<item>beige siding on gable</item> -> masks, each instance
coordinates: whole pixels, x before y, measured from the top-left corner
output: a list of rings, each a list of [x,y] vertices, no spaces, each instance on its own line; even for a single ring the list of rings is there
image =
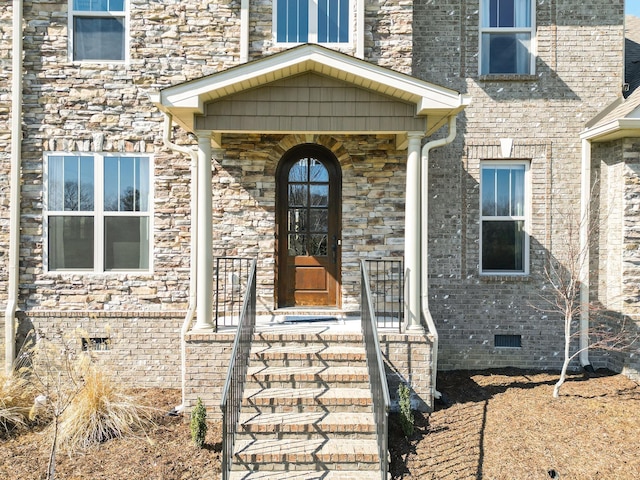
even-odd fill
[[[205,105],[205,115],[196,118],[196,129],[229,132],[277,132],[285,130],[289,132],[376,132],[391,133],[411,131],[425,131],[425,117],[416,117],[416,105],[403,102],[320,75],[310,73],[274,82],[269,85],[227,97],[223,100]]]

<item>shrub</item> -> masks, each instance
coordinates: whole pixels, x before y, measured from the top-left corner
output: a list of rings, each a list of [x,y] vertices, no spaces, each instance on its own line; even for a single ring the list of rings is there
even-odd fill
[[[400,412],[400,419],[401,427],[405,436],[408,438],[412,436],[414,432],[414,415],[411,408],[410,395],[410,388],[403,383],[400,383],[398,390]]]
[[[81,449],[112,439],[138,435],[153,424],[153,409],[140,403],[136,397],[127,393],[101,370],[93,366],[87,368],[83,376],[83,386],[60,418],[59,437],[60,446],[69,452]]]
[[[204,447],[207,430],[206,417],[206,410],[202,402],[200,397],[198,397],[196,406],[194,408],[191,414],[190,427],[192,439],[198,448]]]
[[[34,401],[35,393],[28,382],[18,373],[12,376],[4,373],[0,373],[0,432],[7,433],[20,426],[24,426],[27,422],[29,411]]]

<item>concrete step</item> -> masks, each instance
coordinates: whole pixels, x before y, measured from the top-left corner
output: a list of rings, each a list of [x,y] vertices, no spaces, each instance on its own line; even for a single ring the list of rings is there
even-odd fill
[[[335,345],[363,346],[363,338],[361,333],[336,333],[329,330],[317,329],[314,332],[306,328],[302,331],[299,327],[288,330],[284,330],[280,329],[257,331],[254,335],[253,341],[254,345],[265,345],[274,347],[279,346],[289,346],[292,344],[296,344],[300,346],[308,346],[315,345],[319,343],[326,346]]]
[[[311,411],[337,411],[372,412],[372,400],[369,388],[338,388],[316,387],[314,388],[244,388],[243,410],[247,412],[246,407],[254,407],[257,412],[274,413],[280,412]]]
[[[252,364],[259,362],[265,364],[273,365],[278,364],[292,366],[326,365],[331,366],[351,365],[355,366],[366,365],[366,354],[363,346],[353,344],[339,345],[328,345],[321,343],[314,343],[302,345],[296,343],[292,344],[273,346],[262,343],[255,343],[252,348],[250,359]]]
[[[324,470],[374,470],[379,468],[378,446],[375,440],[359,439],[328,439],[280,439],[258,440],[240,440],[236,441],[232,470],[316,470],[318,465]]]
[[[246,389],[258,386],[264,388],[285,388],[294,386],[300,388],[320,387],[329,384],[334,384],[343,388],[369,388],[369,383],[368,371],[366,366],[342,366],[338,367],[318,365],[314,366],[275,366],[252,365],[248,367]]]
[[[240,417],[240,426],[237,436],[237,440],[249,435],[255,439],[264,437],[281,438],[311,438],[332,436],[342,438],[364,438],[376,434],[376,428],[372,414],[368,412],[329,412],[271,413],[272,414],[243,412]]]
[[[326,470],[314,471],[231,471],[230,480],[380,480],[381,476],[380,472],[371,470],[355,471],[330,471]]]

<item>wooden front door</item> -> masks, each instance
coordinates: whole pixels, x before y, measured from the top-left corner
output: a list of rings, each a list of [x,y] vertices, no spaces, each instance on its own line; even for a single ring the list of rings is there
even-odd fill
[[[318,145],[309,144],[295,147],[286,153],[281,161],[277,175],[278,185],[278,229],[277,233],[278,257],[278,307],[295,306],[338,306],[338,296],[340,280],[340,201],[341,181],[339,165],[334,155],[327,149]]]

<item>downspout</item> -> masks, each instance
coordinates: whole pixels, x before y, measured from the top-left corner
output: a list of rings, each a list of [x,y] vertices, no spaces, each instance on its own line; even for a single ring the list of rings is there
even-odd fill
[[[189,155],[191,159],[191,197],[190,201],[191,217],[191,235],[190,246],[191,250],[190,267],[189,300],[187,312],[181,328],[180,338],[181,344],[181,388],[182,392],[181,405],[175,407],[174,412],[180,412],[184,410],[186,399],[186,343],[185,338],[193,320],[195,314],[197,303],[196,289],[197,285],[197,247],[198,221],[198,204],[197,200],[198,190],[198,164],[197,160],[198,156],[197,151],[187,147],[178,145],[171,142],[172,114],[165,113],[163,140],[164,145],[174,151]]]
[[[21,192],[20,179],[22,135],[22,112],[23,66],[22,62],[23,46],[22,24],[23,20],[23,0],[14,0],[13,7],[12,81],[11,150],[10,201],[9,255],[8,266],[8,280],[7,303],[5,313],[5,369],[8,374],[12,374],[16,355],[16,322],[15,317],[18,301],[19,261],[20,225],[20,204]]]
[[[589,360],[589,323],[590,285],[590,275],[589,271],[590,263],[590,256],[589,239],[591,220],[590,204],[591,190],[591,144],[589,140],[583,138],[582,143],[582,160],[581,193],[580,236],[580,327],[579,347],[580,351],[579,357],[580,361],[583,368],[588,371],[594,371]]]
[[[431,369],[432,367],[432,379],[431,383],[432,395],[433,399],[441,399],[441,393],[436,389],[439,335],[429,309],[428,290],[428,197],[429,193],[428,184],[428,178],[429,156],[431,150],[447,145],[453,142],[457,132],[456,115],[450,115],[448,123],[448,134],[446,138],[434,140],[425,144],[422,149],[421,162],[422,162],[421,175],[421,184],[420,188],[421,196],[421,209],[422,215],[420,231],[421,253],[421,273],[420,277],[421,283],[421,302],[422,310],[428,330],[428,333],[431,338],[433,343]]]

